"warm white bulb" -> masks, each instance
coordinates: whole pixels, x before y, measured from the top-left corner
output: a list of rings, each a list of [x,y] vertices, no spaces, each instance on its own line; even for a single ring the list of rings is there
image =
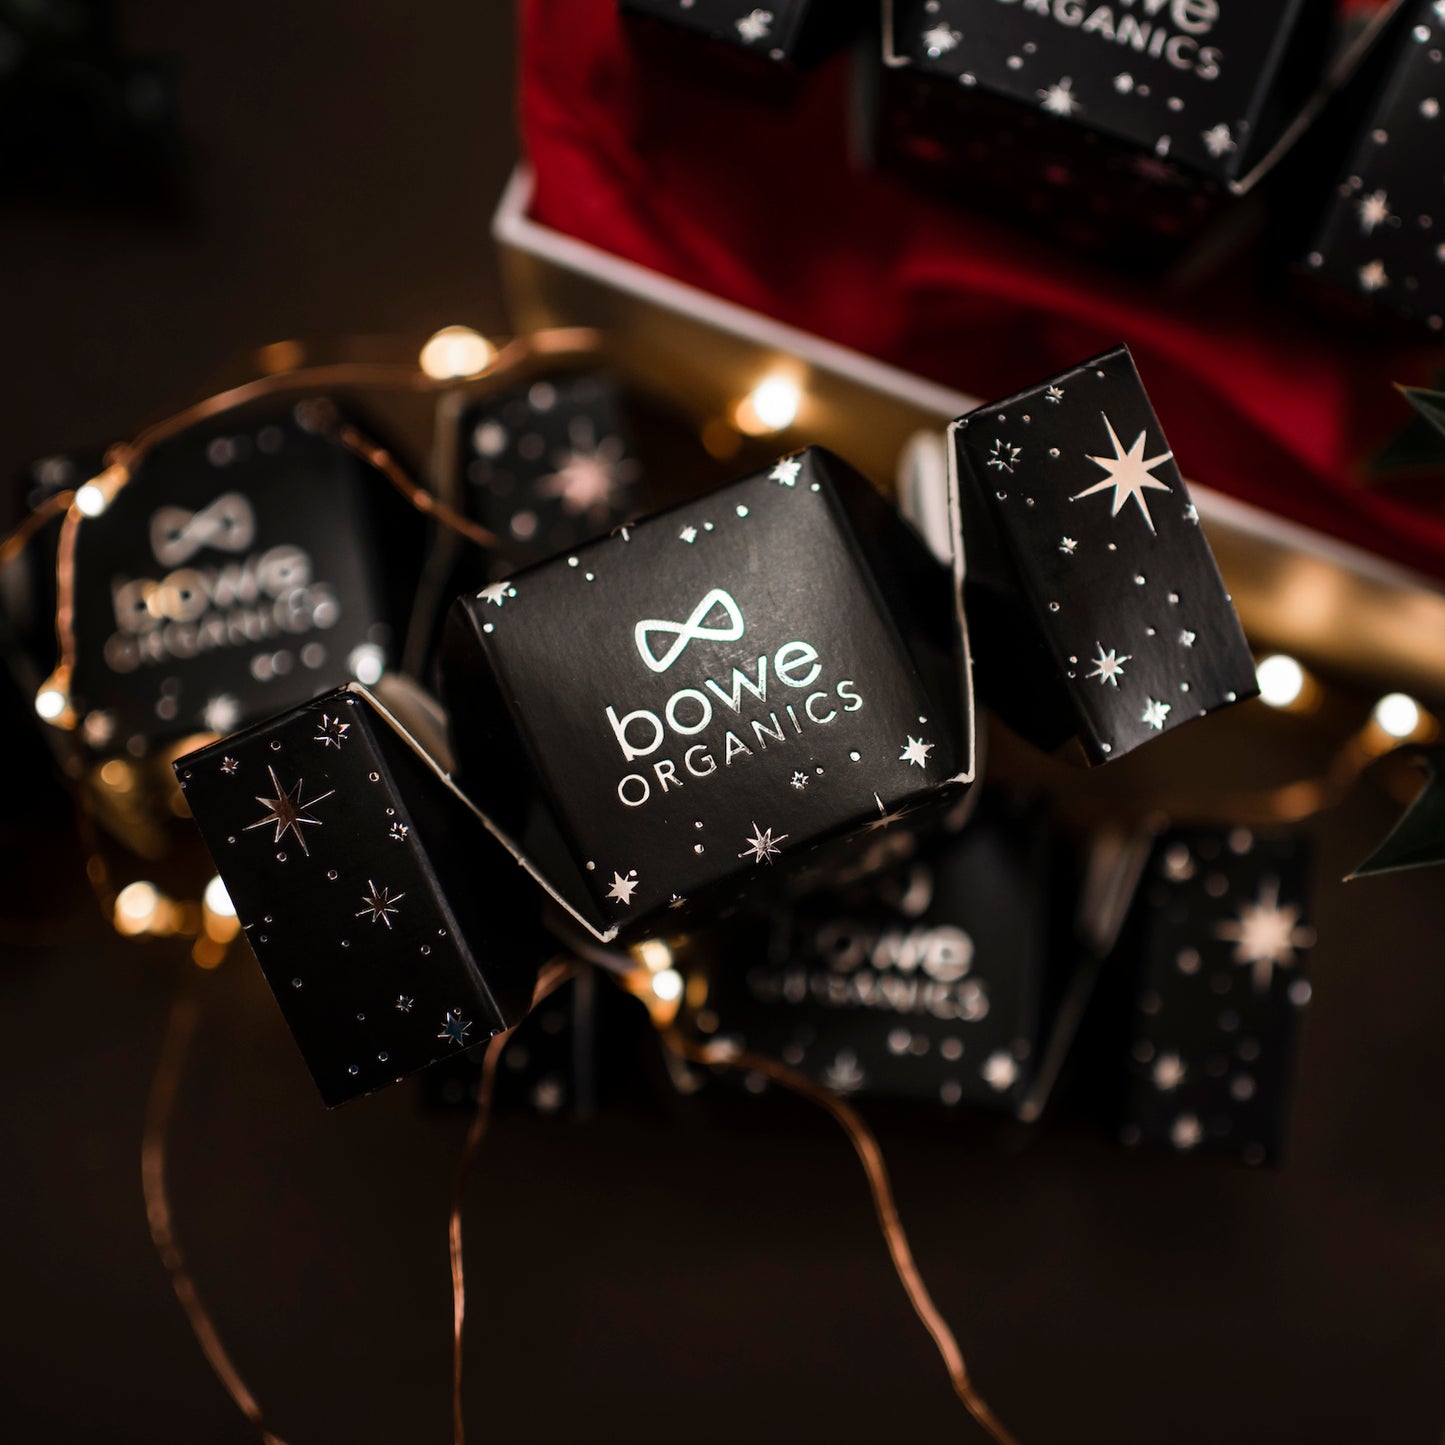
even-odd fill
[[[486,338],[471,328],[463,326],[447,326],[438,331],[423,345],[418,362],[427,376],[440,381],[475,376],[484,370],[494,356],[494,348]]]
[[[748,396],[747,402],[760,427],[769,431],[783,430],[795,422],[801,404],[802,394],[796,383],[783,376],[772,376],[761,381]]]
[[[148,923],[153,917],[158,907],[159,895],[153,884],[145,881],[137,881],[126,886],[117,895],[115,903],[115,913],[117,917],[138,924]]]
[[[348,664],[352,675],[360,682],[366,685],[376,684],[384,672],[384,655],[381,648],[372,643],[363,643],[353,649],[348,658]]]
[[[675,969],[665,969],[652,976],[651,985],[655,996],[661,1001],[671,1003],[680,999],[683,992],[683,978]]]
[[[1298,700],[1305,687],[1305,673],[1299,662],[1292,657],[1282,654],[1274,654],[1263,659],[1257,666],[1257,681],[1260,691],[1261,700],[1271,707],[1287,708]]]
[[[86,518],[93,518],[102,514],[108,506],[108,499],[104,490],[93,482],[87,482],[78,489],[74,496],[74,505]]]
[[[216,917],[235,917],[235,909],[223,882],[219,876],[213,876],[206,885],[203,896],[205,906]]]
[[[52,687],[48,687],[41,690],[36,696],[34,705],[38,716],[47,721],[54,721],[66,711],[67,699],[64,693]]]
[[[1415,733],[1421,722],[1421,708],[1414,699],[1403,693],[1392,693],[1381,698],[1374,709],[1374,719],[1380,729],[1392,738],[1407,739]]]

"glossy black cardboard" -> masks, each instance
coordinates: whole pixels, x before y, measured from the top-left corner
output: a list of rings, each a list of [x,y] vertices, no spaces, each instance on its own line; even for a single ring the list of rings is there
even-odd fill
[[[1078,0],[886,0],[885,61],[932,75],[964,92],[1000,97],[1064,126],[1103,135],[1201,177],[1225,183],[1239,179],[1315,89],[1321,79],[1328,31],[1328,7],[1313,0],[1125,0],[1109,5]]]
[[[407,507],[399,521],[385,480],[338,442],[318,403],[304,402],[291,409],[263,408],[190,430],[148,453],[102,515],[81,522],[76,543],[76,657],[70,686],[82,733],[98,751],[144,753],[157,743],[199,732],[227,733],[355,677],[374,682],[390,659],[401,600],[414,585],[421,544],[420,521]],[[384,524],[387,547],[381,550],[377,531]]]
[[[1256,837],[1247,830],[1176,829],[1161,836],[1110,969],[1116,978],[1120,1026],[1113,1065],[1124,1076],[1117,1124],[1122,1142],[1191,1151],[1226,1152],[1254,1165],[1278,1159],[1283,1147],[1299,1026],[1310,992],[1306,962],[1315,934],[1309,923],[1310,846],[1300,836]]]
[[[1051,751],[1077,738],[1087,763],[1104,763],[1187,721],[1257,694],[1253,660],[1176,463],[1126,348],[1120,347],[1009,398],[974,410],[950,428],[950,467],[958,497],[968,570],[967,602],[974,633],[975,674],[981,698],[1023,737]]]
[[[676,26],[773,60],[811,65],[859,32],[868,7],[859,0],[770,0],[760,6],[749,0],[650,0],[619,0],[622,13]]]
[[[539,965],[554,949],[538,924],[543,896],[413,740],[370,694],[353,684],[186,756],[175,764],[178,779],[244,931],[328,1106],[359,1097],[434,1061],[472,1048],[525,1015]]]
[[[881,497],[838,458],[814,448],[456,601],[443,645],[443,676],[461,784],[595,930],[603,934],[760,884],[817,843],[860,829],[882,812],[962,787],[973,775],[972,715],[962,627],[951,577]]]
[[[1397,14],[1371,62],[1364,66],[1337,108],[1349,115],[1347,135],[1331,137],[1340,148],[1330,156],[1333,164],[1317,184],[1317,220],[1306,246],[1305,270],[1367,304],[1438,333],[1445,324],[1445,185],[1439,160],[1445,141],[1445,16],[1434,0],[1416,0]]]
[[[977,1105],[1035,1117],[1050,1082],[1043,1073],[1061,1000],[1081,954],[1068,931],[1075,879],[1071,862],[1041,809],[990,795],[961,834],[851,888],[818,893],[764,917],[742,915],[699,953],[707,962],[687,987],[682,1025],[701,1041],[722,1040],[790,1065],[839,1093],[954,1105]]]

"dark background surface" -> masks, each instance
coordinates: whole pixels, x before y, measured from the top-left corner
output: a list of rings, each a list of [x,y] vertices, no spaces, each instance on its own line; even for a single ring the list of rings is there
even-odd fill
[[[1031,1134],[985,1121],[878,1117],[914,1250],[988,1397],[1027,1445],[1043,1442],[1430,1442],[1439,1440],[1445,1243],[1438,1042],[1445,1024],[1441,873],[1322,887],[1292,1152],[1280,1171],[1121,1152],[1080,1117]],[[190,174],[185,206],[170,217],[4,203],[0,235],[5,383],[3,474],[44,452],[109,439],[207,389],[255,347],[287,336],[426,332],[458,319],[496,331],[505,315],[486,227],[512,155],[509,7],[500,1],[415,8],[330,1],[263,3],[238,8],[142,3],[126,8],[129,47],[178,53]],[[499,1120],[476,1175],[468,1212],[473,1317],[467,1391],[473,1438],[506,1441],[975,1439],[889,1269],[849,1148],[821,1116],[777,1094],[700,1112],[657,1093],[586,1126],[511,1116]],[[0,1253],[0,1421],[12,1440],[246,1441],[254,1436],[210,1375],[148,1244],[137,1158],[147,1085],[185,954],[181,946],[122,944],[95,918],[61,810],[3,810],[0,1153],[7,1165]],[[289,1445],[443,1440],[450,1430],[446,1207],[464,1121],[421,1115],[411,1086],[327,1115],[248,954],[197,980],[204,1012],[174,1131],[173,1193],[181,1236],[231,1352]],[[1390,805],[1365,789],[1321,831],[1323,880],[1338,879],[1389,823]],[[62,917],[57,947],[30,948],[17,915]]]

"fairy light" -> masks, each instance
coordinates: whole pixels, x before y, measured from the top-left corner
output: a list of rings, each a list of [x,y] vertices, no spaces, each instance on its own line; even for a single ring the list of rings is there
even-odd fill
[[[1403,741],[1412,738],[1421,727],[1423,716],[1421,706],[1408,695],[1399,692],[1386,695],[1377,702],[1373,712],[1373,719],[1379,728],[1391,738]]]
[[[684,986],[682,976],[674,969],[669,968],[659,972],[652,977],[651,983],[653,992],[658,999],[665,1003],[674,1003],[681,999]]]
[[[236,918],[236,912],[227,890],[220,876],[213,876],[206,885],[203,895],[203,901],[207,910],[218,918]]]
[[[81,514],[87,518],[94,518],[99,516],[107,509],[110,499],[105,490],[94,482],[87,482],[78,489],[74,496],[74,505]]]
[[[65,694],[55,687],[48,686],[43,688],[37,693],[34,704],[36,713],[47,722],[57,721],[66,712],[68,700]]]
[[[442,328],[429,338],[420,351],[419,363],[423,373],[436,380],[451,380],[475,376],[485,370],[495,354],[495,349],[487,339],[470,327],[454,325]]]
[[[784,430],[796,422],[803,400],[803,391],[794,379],[778,372],[763,378],[734,408],[733,421],[738,429],[749,435],[759,436]]]
[[[136,881],[125,886],[116,897],[113,910],[113,925],[118,932],[132,936],[146,933],[154,922],[160,909],[161,903],[160,895],[152,883],[145,881]]]
[[[1285,654],[1273,654],[1262,659],[1257,666],[1257,681],[1262,701],[1272,708],[1287,709],[1297,703],[1306,689],[1306,672],[1297,660]]]

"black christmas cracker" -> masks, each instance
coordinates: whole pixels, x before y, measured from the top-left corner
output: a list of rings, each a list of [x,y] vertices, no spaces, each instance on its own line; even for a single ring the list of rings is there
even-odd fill
[[[1311,995],[1304,962],[1316,935],[1308,922],[1310,846],[1301,838],[1253,836],[1248,830],[1178,829],[1161,836],[1110,969],[1123,993],[1118,1016],[1127,1020],[1127,1034],[1119,1035],[1115,1063],[1125,1075],[1118,1134],[1124,1143],[1227,1152],[1253,1165],[1277,1159],[1282,1149],[1301,1011]]]
[[[767,0],[760,6],[749,0],[619,0],[622,12],[679,27],[775,60],[807,65],[823,57],[857,33],[869,8],[859,0]]]
[[[681,1025],[703,1042],[723,1041],[794,1067],[837,1093],[954,1105],[975,1105],[1036,1116],[1050,1083],[1051,1037],[1078,953],[1069,935],[1072,870],[1054,831],[1038,807],[990,794],[962,833],[885,874],[841,891],[816,894],[764,917],[744,916],[720,929],[714,962],[704,944],[697,977],[689,982]]]
[[[1253,660],[1180,473],[1127,350],[1123,346],[953,423],[950,459],[967,543],[968,606],[975,633],[975,669],[980,695],[1014,730],[1041,748],[1056,750],[1076,740],[1088,764],[1105,763],[1187,721],[1258,694]]]
[[[375,682],[389,663],[409,583],[414,588],[423,525],[371,468],[337,441],[330,404],[308,401],[288,409],[263,408],[190,429],[149,451],[103,513],[80,523],[75,554],[75,657],[70,689],[82,736],[96,751],[144,753],[159,742],[200,732],[228,733],[350,679]],[[376,534],[384,528],[388,544],[383,557]]]
[[[895,810],[957,794],[973,775],[973,732],[965,637],[951,576],[872,487],[837,458],[816,447],[458,600],[449,618],[443,648],[443,680],[462,786],[601,937],[738,893],[785,869],[814,845],[854,833]]]
[[[887,62],[942,79],[968,96],[998,97],[1064,127],[1111,137],[1157,161],[1182,166],[1195,175],[1225,183],[1238,179],[1295,113],[1319,82],[1327,37],[1328,7],[1313,0],[1125,0],[1100,5],[1077,0],[887,0],[885,21]]]
[[[413,740],[365,689],[353,684],[179,759],[175,772],[241,924],[327,1106],[333,1106],[396,1081],[416,1069],[474,1047],[526,1015],[539,966],[554,950],[537,922],[543,896]]]
[[[1332,176],[1329,196],[1309,245],[1305,263],[1310,272],[1370,304],[1438,332],[1445,323],[1445,174],[1439,159],[1445,147],[1445,6],[1438,0],[1412,0],[1395,20],[1374,61],[1362,70],[1345,102],[1354,107],[1352,133],[1342,145],[1342,159]]]

